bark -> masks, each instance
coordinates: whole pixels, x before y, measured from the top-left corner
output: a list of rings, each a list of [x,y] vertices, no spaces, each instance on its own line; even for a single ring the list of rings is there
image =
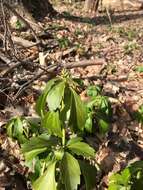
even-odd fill
[[[86,12],[91,12],[95,13],[97,11],[99,4],[99,2],[102,0],[85,0],[85,4],[84,9]]]
[[[53,7],[49,0],[1,0],[4,2],[15,8],[22,17],[30,19],[33,18],[36,20],[42,19],[46,16],[52,16],[56,14],[56,12]]]
[[[40,19],[45,17],[46,16],[54,16],[52,15],[56,14],[56,12],[53,7],[51,3],[50,4],[49,0],[28,0],[30,1],[26,0],[22,0],[22,3],[25,10],[26,8],[26,11],[32,15],[35,19]]]

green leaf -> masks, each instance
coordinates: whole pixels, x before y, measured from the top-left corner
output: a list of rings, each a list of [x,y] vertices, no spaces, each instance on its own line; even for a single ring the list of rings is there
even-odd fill
[[[6,124],[7,132],[8,136],[12,138],[13,136],[13,127],[15,120],[16,119],[12,119]]]
[[[130,190],[130,185],[129,181],[130,183],[131,174],[128,168],[127,168],[121,172],[121,174],[116,173],[111,176],[109,180],[109,188],[107,189],[112,190],[118,190],[122,189],[125,190],[127,190],[125,189]]]
[[[57,81],[58,83],[59,79],[60,78],[55,78],[57,79],[53,79],[48,82],[44,91],[40,97],[39,97],[37,102],[36,105],[36,111],[39,115],[43,117],[45,113],[45,109],[47,96],[52,87],[56,84]]]
[[[48,106],[50,111],[54,111],[59,108],[60,108],[60,106],[62,99],[64,95],[65,83],[65,81],[63,81],[57,84],[50,90],[48,94],[47,99]]]
[[[102,119],[99,119],[98,121],[99,129],[102,134],[106,134],[104,133],[108,132],[109,128],[109,124],[106,120]]]
[[[52,112],[48,112],[43,119],[43,127],[47,128],[49,133],[49,134],[53,134],[58,136],[61,137],[62,137],[61,126],[61,124],[59,116],[59,112],[57,111],[58,112],[50,111]]]
[[[34,170],[34,173],[31,172],[29,175],[29,179],[30,179],[32,184],[35,183],[33,182],[37,180],[36,179],[40,176],[42,168],[42,166],[41,162],[38,157],[35,157],[34,161],[32,160],[25,162],[25,167],[26,165],[29,169],[30,168],[31,171]]]
[[[92,166],[85,162],[80,160],[79,162],[82,173],[83,174],[86,187],[86,190],[93,190],[96,186],[97,181],[96,180],[97,171],[96,167]]]
[[[44,134],[42,135],[41,135],[37,137],[32,137],[29,141],[25,142],[22,146],[22,152],[24,153],[32,151],[35,149],[41,149],[46,147],[48,149],[49,147],[50,149],[52,145],[53,146],[57,145],[58,142],[56,137],[49,136],[49,135]]]
[[[138,110],[138,111],[135,112],[133,116],[134,116],[134,117],[138,122],[143,123],[143,105],[141,105]]]
[[[20,143],[24,143],[26,141],[26,137],[24,135],[24,131],[23,120],[19,117],[15,118],[14,118],[9,122],[8,123],[6,126],[8,135],[13,138],[17,139]]]
[[[78,162],[70,153],[66,152],[65,153],[62,160],[61,165],[61,171],[63,184],[65,185],[65,189],[68,190],[77,190],[77,188],[80,183],[80,173],[81,175],[79,164]]]
[[[74,153],[78,155],[81,155],[85,157],[94,157],[95,155],[95,150],[88,145],[89,144],[82,142],[78,141],[76,142],[68,143],[67,148]]]
[[[122,174],[121,172],[123,183],[125,186],[128,186],[129,181],[131,177],[131,174],[129,168],[125,168],[127,169],[123,170]]]
[[[87,107],[91,109],[91,111],[94,107],[97,111],[97,109],[102,111],[104,113],[109,114],[110,108],[110,107],[107,97],[98,95],[99,96],[97,96],[93,98],[92,99],[89,103],[88,101]]]
[[[77,131],[75,130],[83,130],[83,129],[85,125],[86,119],[87,117],[86,108],[83,102],[81,101],[80,96],[78,96],[76,92],[71,88],[71,94],[72,92],[71,101],[71,109],[70,113],[69,124],[73,129],[73,130]]]
[[[20,137],[23,133],[23,124],[20,118],[18,117],[17,117],[14,123],[15,126],[13,132],[13,136],[16,137]]]
[[[93,97],[94,97],[100,94],[101,90],[102,89],[98,86],[92,85],[88,87],[87,91],[87,95]]]
[[[33,186],[33,190],[56,190],[56,186],[55,175],[55,166],[56,162],[52,162],[48,165],[47,169],[43,175],[34,182]]]
[[[26,161],[29,161],[36,157],[37,155],[47,150],[46,146],[45,148],[43,148],[35,149],[29,152],[27,152],[24,154]]]
[[[67,86],[66,85],[65,90],[63,101],[62,108],[60,111],[60,118],[63,123],[69,119],[69,114],[68,114],[70,109],[71,101],[70,103],[71,97],[71,92]]]
[[[93,126],[92,119],[92,113],[90,113],[89,112],[88,117],[85,124],[85,130],[90,133],[92,132],[92,124]]]
[[[67,145],[71,145],[77,142],[79,142],[83,140],[81,137],[74,137],[69,140],[68,141],[66,145],[69,146]]]
[[[140,66],[136,67],[135,71],[142,73],[143,71],[143,66]]]

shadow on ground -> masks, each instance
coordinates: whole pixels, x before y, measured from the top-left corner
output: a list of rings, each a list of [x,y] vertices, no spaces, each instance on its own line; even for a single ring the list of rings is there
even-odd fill
[[[105,14],[101,15],[97,17],[89,18],[91,17],[83,17],[71,15],[69,12],[64,12],[60,14],[59,17],[74,22],[86,23],[87,24],[98,25],[102,24],[103,25],[108,25],[110,23],[109,20],[108,16]],[[141,18],[143,18],[143,10],[141,11],[124,12],[116,13],[116,14],[111,16],[112,22],[113,23],[119,23],[131,20],[135,20]]]

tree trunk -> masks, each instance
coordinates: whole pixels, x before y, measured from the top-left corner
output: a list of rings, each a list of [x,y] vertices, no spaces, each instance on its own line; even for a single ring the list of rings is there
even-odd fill
[[[56,14],[57,13],[54,9],[52,5],[49,0],[2,0],[2,2],[7,4],[11,6],[16,9],[21,16],[25,18],[34,18],[36,20],[42,19],[46,16],[50,16],[50,17]]]
[[[56,12],[53,7],[51,3],[50,4],[49,0],[21,0],[22,2],[22,4],[24,8],[29,13],[36,19],[41,19],[45,17],[46,16],[54,16],[52,15],[56,14]]]
[[[91,12],[96,13],[97,9],[98,9],[99,3],[101,0],[85,0],[84,10],[87,12]]]

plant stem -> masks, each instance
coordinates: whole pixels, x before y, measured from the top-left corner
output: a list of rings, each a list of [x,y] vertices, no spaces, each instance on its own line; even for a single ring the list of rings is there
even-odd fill
[[[63,127],[62,132],[62,144],[64,148],[65,145],[65,129]]]
[[[44,162],[42,167],[41,174],[42,176],[43,174],[45,169],[46,163]]]

